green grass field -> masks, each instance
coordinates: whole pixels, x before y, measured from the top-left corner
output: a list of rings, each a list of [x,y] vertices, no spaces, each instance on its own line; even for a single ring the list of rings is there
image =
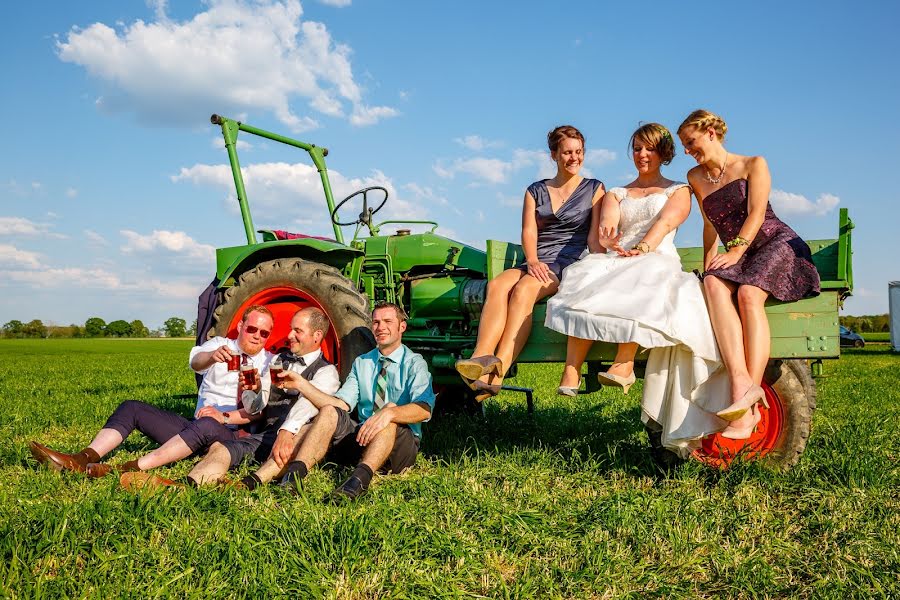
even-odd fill
[[[742,464],[722,473],[691,462],[664,476],[653,466],[639,419],[637,386],[627,398],[613,389],[572,400],[555,397],[556,365],[524,365],[514,383],[536,388],[536,414],[528,416],[523,396],[506,393],[488,404],[486,418],[449,417],[426,426],[423,452],[415,469],[403,475],[377,479],[368,497],[343,509],[324,505],[320,499],[347,473],[331,468],[312,472],[299,498],[274,490],[167,490],[154,494],[133,494],[120,489],[115,477],[98,480],[36,468],[26,446],[32,439],[69,451],[82,449],[120,401],[136,397],[189,415],[194,402],[172,397],[195,392],[185,341],[0,341],[0,395],[8,408],[0,414],[0,553],[0,595],[14,598],[59,597],[139,597],[520,598],[717,597],[900,598],[900,358],[883,346],[846,351],[840,361],[826,363],[826,377],[819,380],[819,408],[807,450],[793,471],[776,474],[757,464]],[[112,460],[127,460],[153,446],[135,433]],[[190,462],[159,471],[170,478],[186,475]]]
[[[871,332],[860,334],[866,342],[890,342],[890,332]]]

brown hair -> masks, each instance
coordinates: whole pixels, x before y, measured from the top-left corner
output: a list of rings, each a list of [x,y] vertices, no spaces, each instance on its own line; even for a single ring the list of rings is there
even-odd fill
[[[395,311],[399,321],[404,322],[408,320],[408,317],[404,309],[399,305],[395,303],[384,301],[376,302],[372,310],[372,315],[374,316],[375,311],[382,309],[391,308]]]
[[[719,141],[724,141],[728,127],[724,120],[718,115],[704,109],[699,109],[694,111],[682,122],[677,131],[678,135],[685,129],[692,127],[705,132],[709,127],[713,128]]]
[[[561,125],[550,131],[547,135],[547,142],[551,153],[555,153],[558,149],[560,143],[567,138],[571,138],[580,140],[583,149],[585,145],[585,138],[579,130],[573,126],[569,125]]]
[[[242,318],[242,322],[246,322],[250,315],[255,312],[258,312],[268,316],[274,323],[274,317],[271,311],[267,307],[260,305],[252,305],[243,312]]]
[[[326,314],[322,310],[317,307],[306,307],[297,311],[294,315],[294,317],[301,313],[305,313],[307,318],[307,322],[310,328],[314,331],[321,331],[323,336],[326,336],[330,327],[330,322]]]
[[[655,149],[661,160],[662,164],[666,165],[670,164],[675,155],[675,145],[672,135],[666,127],[658,123],[652,122],[640,126],[632,135],[629,141],[629,150],[633,149],[635,141],[644,143],[647,146]]]

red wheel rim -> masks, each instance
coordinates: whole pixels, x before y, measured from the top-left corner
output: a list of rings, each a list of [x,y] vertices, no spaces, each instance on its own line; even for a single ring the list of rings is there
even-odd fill
[[[322,343],[321,348],[326,359],[334,364],[340,369],[340,344],[335,332],[332,318],[316,299],[303,291],[292,287],[280,286],[266,289],[248,298],[236,311],[228,329],[227,338],[237,338],[237,326],[245,310],[253,305],[263,305],[273,313],[275,325],[266,343],[266,349],[273,352],[288,346],[287,337],[290,331],[290,321],[293,315],[300,309],[311,306],[318,307],[326,313],[332,326]]]
[[[736,456],[742,456],[746,459],[759,459],[768,454],[775,446],[782,432],[784,423],[784,408],[775,390],[764,381],[762,385],[770,408],[766,409],[760,402],[756,406],[761,415],[761,419],[754,433],[747,440],[734,440],[725,438],[718,434],[711,435],[703,439],[701,447],[692,453],[693,458],[716,468],[727,468]]]

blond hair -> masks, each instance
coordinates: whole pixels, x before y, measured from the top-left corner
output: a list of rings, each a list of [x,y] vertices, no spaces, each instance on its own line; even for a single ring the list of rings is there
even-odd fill
[[[629,148],[633,150],[635,141],[641,142],[647,146],[654,149],[660,158],[662,164],[667,165],[671,162],[675,155],[675,145],[672,135],[666,127],[658,123],[653,122],[641,125],[632,135],[629,141]]]
[[[682,122],[677,131],[678,134],[689,127],[693,127],[704,132],[710,128],[715,130],[718,140],[723,142],[728,128],[725,122],[719,115],[703,109],[699,109],[694,111]]]

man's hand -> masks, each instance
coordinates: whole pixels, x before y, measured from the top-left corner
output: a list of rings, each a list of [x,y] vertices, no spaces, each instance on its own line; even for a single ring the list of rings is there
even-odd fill
[[[222,363],[228,362],[231,358],[232,354],[227,345],[222,345],[210,354],[210,358],[213,362]]]
[[[367,419],[361,427],[356,438],[359,445],[365,447],[386,427],[393,422],[393,415],[396,405],[393,403],[388,403],[380,410]]]
[[[214,407],[210,406],[204,406],[197,411],[196,416],[197,419],[204,417],[210,417],[214,419],[221,424],[224,424],[225,419],[223,413]]]
[[[271,456],[279,467],[284,467],[291,459],[294,453],[296,442],[296,434],[286,430],[280,430],[271,452]]]
[[[306,395],[309,388],[312,387],[308,380],[304,378],[301,374],[291,370],[286,369],[282,372],[281,376],[283,383],[281,387],[286,390],[297,390]]]

